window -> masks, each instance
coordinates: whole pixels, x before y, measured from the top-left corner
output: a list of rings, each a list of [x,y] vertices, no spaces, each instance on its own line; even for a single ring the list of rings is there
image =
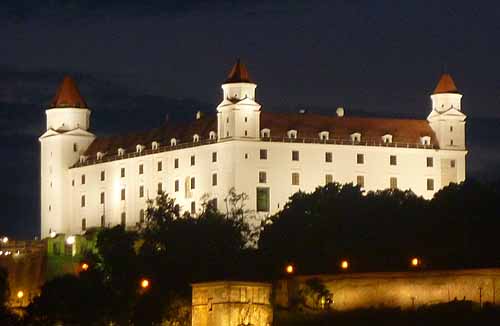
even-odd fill
[[[118,156],[123,156],[125,152],[126,151],[122,148],[118,148],[117,152],[118,154]]]
[[[152,143],[152,148],[153,152],[154,150],[158,150],[159,144],[158,142],[154,141]]]
[[[263,160],[267,160],[267,149],[260,149],[260,159]]]
[[[256,208],[258,212],[269,212],[270,203],[269,196],[270,198],[269,192],[269,188],[263,188],[259,187],[255,190],[257,191],[256,200]]]
[[[97,160],[101,160],[103,158],[104,154],[101,152],[97,152],[96,156]]]
[[[86,231],[86,219],[84,218],[82,218],[81,223],[81,229],[82,231]]]
[[[248,118],[246,116],[244,119],[245,124],[247,121],[248,123]]]
[[[121,177],[124,178],[125,176],[125,168],[121,168]]]
[[[86,200],[85,195],[82,195],[81,198],[81,207],[85,207],[86,203]]]
[[[450,126],[449,130],[451,131],[449,132],[453,132],[453,126]]]
[[[191,177],[190,182],[190,189],[195,189],[195,177]]]
[[[427,190],[432,191],[434,190],[434,180],[429,178],[428,180],[427,178]]]
[[[333,175],[331,174],[326,174],[325,177],[325,184],[333,183]]]
[[[143,164],[140,164],[139,167],[139,174],[143,174],[144,172]]]
[[[194,201],[192,201],[191,204],[191,214],[195,214],[196,212],[196,205]]]
[[[123,212],[121,214],[121,226],[125,227],[126,223],[126,214],[127,213]]]
[[[292,151],[292,161],[299,161],[299,151]]]
[[[144,223],[145,219],[145,214],[144,209],[140,209],[139,214],[139,221],[141,224]]]
[[[73,179],[71,184],[72,184],[73,187],[75,184],[75,180]]]
[[[85,174],[82,174],[81,177],[81,184],[84,185],[86,181],[86,179]]]
[[[125,197],[126,193],[124,188],[122,189],[121,190],[121,200],[124,201],[126,196]]]
[[[105,194],[106,193],[102,192],[100,194],[100,204],[105,204]]]
[[[455,168],[456,164],[456,161],[455,160],[451,160],[450,162],[450,166],[451,168]]]
[[[263,171],[260,171],[259,174],[259,183],[266,183],[267,181],[267,173]]]
[[[78,147],[76,143],[74,143],[73,146],[73,151],[76,152],[78,151]]]
[[[210,131],[209,135],[209,139],[211,140],[215,140],[216,138],[216,133],[214,131]]]
[[[450,139],[450,146],[453,146],[454,144],[453,139]]]
[[[137,146],[136,144],[136,152],[138,153],[142,153],[142,152],[145,147],[146,146],[138,144]]]
[[[395,190],[393,189],[397,189],[398,185],[397,178],[395,177],[391,177],[390,180],[390,189]]]
[[[390,155],[390,165],[393,166],[397,165],[397,157],[394,155]]]
[[[296,172],[295,172],[293,173],[292,174],[292,185],[299,185],[300,183],[300,174]]]
[[[105,181],[105,171],[104,170],[100,172],[100,179],[101,181]]]
[[[426,160],[426,166],[429,167],[433,167],[433,157],[427,157]]]
[[[355,132],[357,133],[354,133],[350,135],[352,143],[353,142],[360,142],[361,140],[361,133]]]
[[[144,187],[142,184],[139,188],[139,197],[142,198],[144,197]]]
[[[200,135],[197,134],[193,135],[193,142],[199,142],[199,136]]]
[[[421,137],[421,144],[424,145],[430,145],[430,140],[432,139],[428,136],[425,136]]]
[[[170,141],[170,145],[172,146],[176,146],[177,142],[178,141],[174,138],[173,137]]]
[[[163,191],[162,187],[162,183],[160,181],[157,186],[157,190],[158,194],[161,194]]]
[[[103,215],[101,215],[101,227],[105,227],[105,216]]]
[[[269,138],[270,136],[270,129],[264,128],[266,129],[262,129],[261,132],[261,137],[264,138]]]
[[[179,191],[179,180],[175,180],[174,185],[174,191],[177,192]]]
[[[364,188],[365,184],[365,180],[364,176],[357,176],[356,181],[356,183],[359,187]]]
[[[330,163],[333,161],[333,157],[332,152],[326,152],[325,155],[325,162]]]
[[[158,161],[157,164],[157,171],[162,171],[162,161]]]
[[[288,138],[292,139],[296,139],[297,137],[297,131],[295,130],[290,130],[286,132],[288,133],[287,134]]]
[[[327,141],[329,138],[329,132],[327,131],[323,131],[319,133],[319,136],[320,140],[325,141]]]
[[[176,158],[174,160],[174,167],[175,169],[179,168],[179,160],[180,159]]]
[[[248,153],[245,153],[244,158],[247,159],[248,159]]]
[[[217,162],[217,152],[212,152],[212,162]]]
[[[212,186],[216,186],[217,184],[218,179],[217,181],[217,175],[218,174],[214,173],[212,175]]]
[[[245,137],[246,136],[248,136],[248,133],[246,129],[244,132]]]
[[[384,134],[386,135],[382,136],[382,142],[386,144],[392,143],[393,137],[391,134]]]
[[[208,201],[208,207],[213,208],[211,209],[217,210],[218,205],[217,198],[214,198]]]
[[[195,157],[193,154],[190,158],[190,162],[191,166],[194,166],[195,164]]]
[[[364,164],[364,154],[357,154],[357,164]]]

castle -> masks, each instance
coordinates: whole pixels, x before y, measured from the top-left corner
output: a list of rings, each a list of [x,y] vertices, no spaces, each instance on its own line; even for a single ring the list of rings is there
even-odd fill
[[[226,208],[225,199],[230,188],[248,195],[247,207],[263,217],[283,209],[290,195],[300,190],[308,191],[330,182],[355,183],[367,191],[390,188],[409,189],[426,198],[432,198],[435,192],[452,182],[462,182],[465,178],[465,115],[461,110],[461,97],[450,74],[443,74],[431,96],[432,108],[426,120],[351,117],[340,108],[332,116],[306,113],[274,113],[262,109],[255,96],[256,86],[243,63],[237,61],[222,86],[222,99],[214,114],[203,116],[199,113],[187,124],[167,123],[149,132],[98,138],[90,130],[90,111],[72,79],[65,77],[46,113],[48,130],[39,138],[41,146],[41,238],[58,233],[79,234],[91,227],[121,225],[134,226],[144,221],[146,201],[162,190],[174,198],[183,210],[196,215],[201,209],[202,198],[208,199],[223,212]]]

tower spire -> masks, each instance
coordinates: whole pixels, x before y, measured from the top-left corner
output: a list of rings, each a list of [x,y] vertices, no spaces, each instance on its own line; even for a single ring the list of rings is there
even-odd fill
[[[459,92],[453,79],[450,74],[445,71],[441,76],[439,81],[433,93],[433,94],[450,93],[459,93]]]
[[[240,58],[237,58],[236,62],[229,73],[225,83],[254,83],[251,79],[247,69],[245,65],[241,62]]]
[[[51,108],[87,108],[87,105],[80,93],[76,84],[74,80],[69,76],[65,76],[56,93],[56,94],[51,103]]]

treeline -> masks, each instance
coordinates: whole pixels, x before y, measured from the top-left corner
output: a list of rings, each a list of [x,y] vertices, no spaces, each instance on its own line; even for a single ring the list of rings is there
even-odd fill
[[[341,259],[350,261],[349,271],[366,271],[407,270],[410,258],[418,256],[422,263],[419,268],[435,268],[491,267],[500,265],[500,252],[496,251],[497,235],[500,225],[499,193],[496,186],[467,182],[459,185],[452,185],[440,191],[433,200],[428,201],[407,192],[389,190],[364,194],[359,187],[351,185],[330,184],[311,193],[295,193],[282,211],[266,220],[259,226],[252,222],[254,214],[245,209],[246,195],[231,191],[227,198],[227,215],[217,211],[208,200],[198,216],[182,215],[172,199],[163,194],[148,203],[145,222],[138,230],[129,231],[120,226],[101,230],[97,234],[96,253],[90,253],[81,261],[88,266],[77,275],[60,277],[46,283],[39,297],[34,299],[19,322],[25,325],[110,325],[156,325],[168,321],[175,326],[190,325],[190,282],[229,279],[260,280],[270,281],[283,276],[285,264],[293,264],[297,273],[309,274],[338,272]]]

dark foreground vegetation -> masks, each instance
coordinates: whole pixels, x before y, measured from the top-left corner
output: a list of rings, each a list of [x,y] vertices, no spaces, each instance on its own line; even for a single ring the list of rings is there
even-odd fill
[[[293,195],[284,210],[259,225],[254,224],[254,214],[245,208],[246,195],[231,191],[224,202],[228,209],[228,214],[222,214],[207,200],[198,216],[182,215],[172,199],[163,193],[149,203],[144,224],[134,231],[129,231],[120,226],[99,230],[96,234],[96,247],[81,260],[90,266],[78,274],[56,278],[44,284],[40,296],[33,299],[20,323],[24,325],[161,325],[190,326],[190,282],[229,279],[260,280],[270,281],[282,277],[284,264],[293,263],[298,273],[337,273],[339,260],[350,260],[352,271],[374,271],[407,270],[410,257],[420,257],[425,269],[492,267],[500,265],[497,235],[500,225],[500,196],[497,186],[468,182],[460,185],[452,185],[439,192],[432,201],[428,201],[407,192],[389,190],[365,194],[356,186],[330,184],[309,194],[299,193]],[[499,320],[498,309],[491,307],[480,309],[466,302],[420,308],[417,312],[380,309],[341,313],[305,314],[298,311],[278,312],[275,325],[435,325],[442,316],[441,324],[460,325],[474,319],[474,325],[488,324],[491,319]],[[2,325],[15,324],[8,308],[1,305]],[[7,291],[6,282],[0,276],[0,294]],[[142,279],[148,279],[151,285],[146,289],[139,287]],[[6,293],[0,299],[5,302]]]

